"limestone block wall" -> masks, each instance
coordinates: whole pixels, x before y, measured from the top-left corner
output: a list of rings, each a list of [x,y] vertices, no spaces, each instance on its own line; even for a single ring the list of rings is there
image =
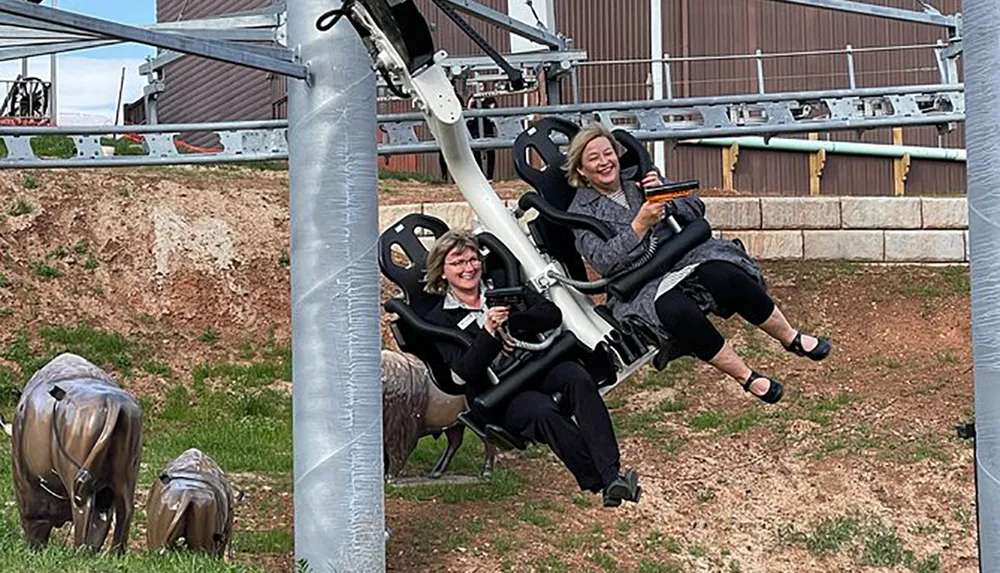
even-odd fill
[[[706,215],[718,237],[727,239],[740,238],[754,257],[763,260],[833,260],[865,262],[910,263],[962,263],[968,261],[968,214],[966,198],[876,197],[705,197]],[[471,226],[474,214],[465,203],[427,203],[387,206],[380,208],[380,228],[384,229],[408,213],[419,212],[434,215],[452,226]]]

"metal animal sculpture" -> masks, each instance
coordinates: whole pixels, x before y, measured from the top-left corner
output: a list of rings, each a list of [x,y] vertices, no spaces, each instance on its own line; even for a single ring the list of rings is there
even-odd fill
[[[217,557],[223,556],[232,538],[234,515],[234,493],[224,473],[214,460],[197,449],[191,448],[165,466],[158,479],[154,481],[146,506],[147,522],[147,547],[152,550],[172,547],[182,538],[189,549],[208,553]]]
[[[387,350],[382,350],[384,468],[386,480],[391,482],[399,475],[420,438],[426,435],[432,435],[436,438],[443,432],[447,439],[447,448],[429,475],[431,479],[440,478],[447,469],[463,441],[465,426],[457,421],[457,416],[468,408],[464,397],[445,394],[435,384],[429,370],[423,362],[411,355]],[[485,453],[481,476],[487,479],[492,473],[495,448],[485,441]]]
[[[25,387],[16,409],[12,431],[13,475],[22,524],[28,543],[37,550],[47,544],[52,529],[72,520],[75,546],[85,545],[96,552],[101,549],[113,523],[112,551],[124,552],[134,509],[134,494],[141,456],[142,410],[135,398],[113,381],[103,370],[77,355],[66,353],[55,358],[34,374]]]

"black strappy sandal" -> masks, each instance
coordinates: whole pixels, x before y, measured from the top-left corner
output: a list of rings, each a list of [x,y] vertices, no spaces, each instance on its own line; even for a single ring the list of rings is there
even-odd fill
[[[781,400],[783,396],[783,385],[776,380],[768,376],[761,374],[756,371],[752,371],[751,374],[743,384],[743,389],[747,392],[755,396],[766,403],[773,404]],[[762,395],[756,394],[749,389],[752,382],[761,378],[767,379],[770,383],[767,392]]]
[[[810,351],[806,351],[802,345],[802,333],[798,332],[792,342],[787,345],[783,345],[786,350],[802,357],[807,357],[814,361],[820,361],[827,357],[832,349],[832,345],[826,338],[820,337],[815,337],[818,342],[815,348]]]

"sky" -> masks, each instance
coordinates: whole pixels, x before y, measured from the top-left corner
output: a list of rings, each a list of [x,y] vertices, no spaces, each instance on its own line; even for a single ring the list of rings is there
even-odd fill
[[[122,44],[98,49],[63,53],[58,56],[57,88],[60,123],[97,125],[114,122],[116,105],[123,67],[125,68],[125,79],[122,102],[131,102],[141,97],[146,78],[138,74],[138,66],[144,62],[146,56],[154,53],[155,49],[136,44]],[[130,25],[147,25],[155,23],[155,0],[59,0],[59,8]],[[50,56],[29,59],[29,74],[44,80],[50,80]],[[21,61],[0,62],[0,80],[13,80],[21,71]],[[52,0],[45,0],[43,5],[50,6]]]

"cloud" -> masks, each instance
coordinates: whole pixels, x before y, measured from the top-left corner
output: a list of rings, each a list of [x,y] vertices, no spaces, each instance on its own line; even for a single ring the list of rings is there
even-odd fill
[[[143,59],[88,58],[79,56],[63,55],[58,58],[57,87],[60,120],[73,116],[87,116],[90,123],[102,124],[113,122],[122,74],[122,67],[126,68],[122,103],[132,102],[141,97],[146,78],[138,74],[138,67],[143,63]],[[29,75],[48,81],[50,77],[50,64],[47,56],[30,59],[29,64]],[[21,71],[21,61],[0,62],[0,79],[13,80]]]

